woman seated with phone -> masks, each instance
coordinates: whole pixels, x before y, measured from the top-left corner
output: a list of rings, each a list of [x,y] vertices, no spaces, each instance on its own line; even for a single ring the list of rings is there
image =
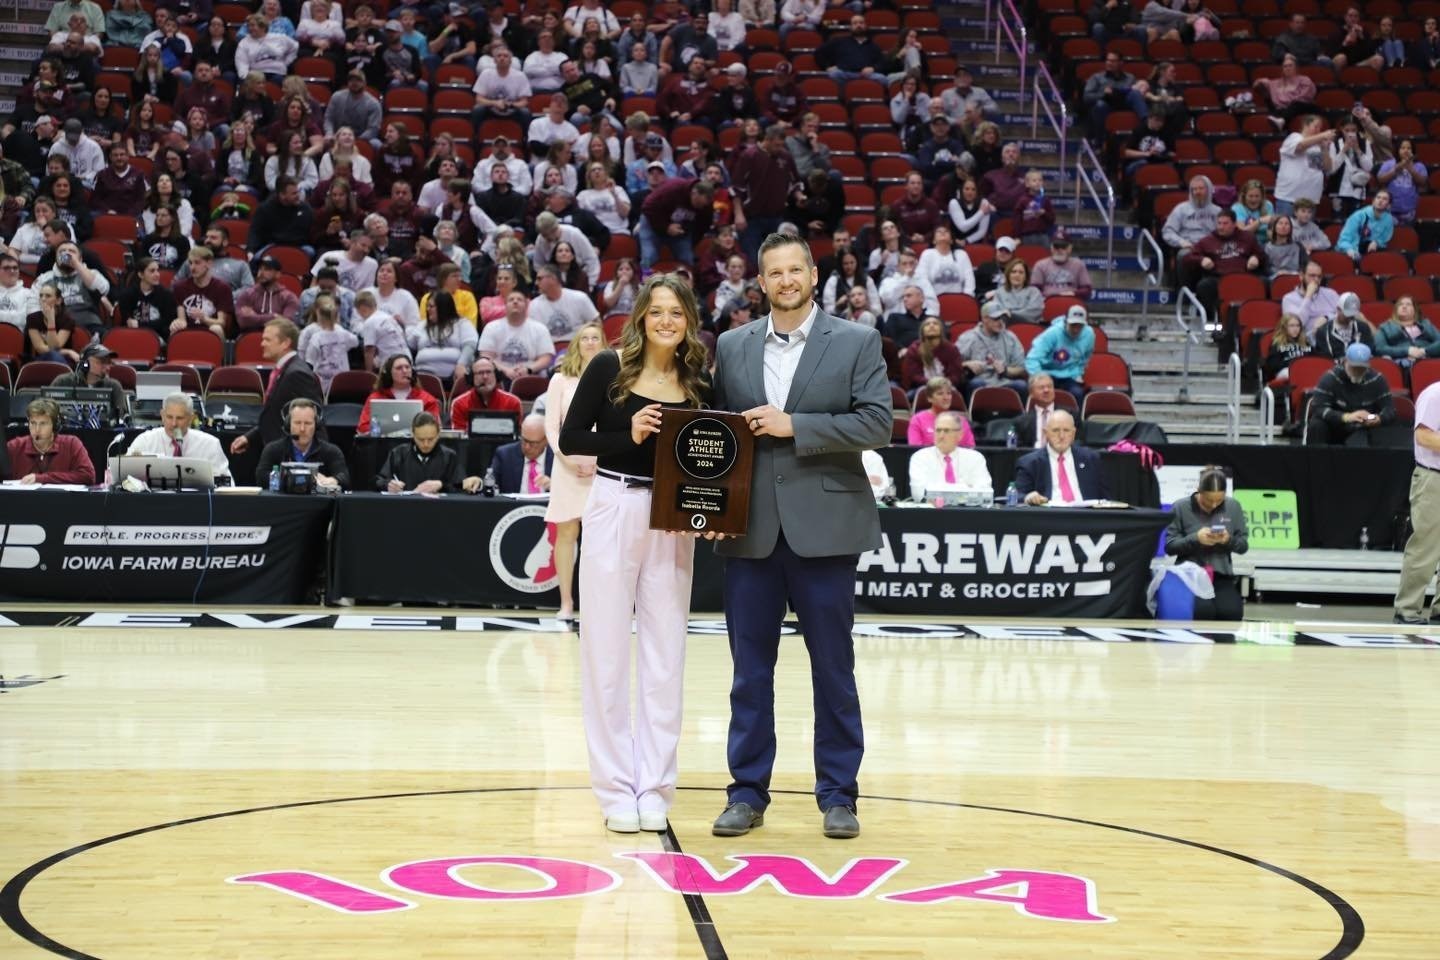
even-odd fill
[[[1196,492],[1188,498],[1174,504],[1171,522],[1165,533],[1165,553],[1182,561],[1190,561],[1205,569],[1214,584],[1214,599],[1194,598],[1194,619],[1236,621],[1243,619],[1243,598],[1239,589],[1239,579],[1234,573],[1232,557],[1248,551],[1247,523],[1243,506],[1226,494],[1227,479],[1223,469],[1208,465],[1202,470]]]

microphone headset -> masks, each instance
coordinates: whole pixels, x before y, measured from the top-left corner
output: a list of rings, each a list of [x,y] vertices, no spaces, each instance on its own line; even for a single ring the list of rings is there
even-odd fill
[[[293,442],[298,442],[298,435],[293,432],[291,426],[291,413],[294,408],[307,408],[315,410],[317,437],[324,422],[324,410],[318,403],[308,398],[298,397],[287,402],[281,409],[282,422],[286,433]]]

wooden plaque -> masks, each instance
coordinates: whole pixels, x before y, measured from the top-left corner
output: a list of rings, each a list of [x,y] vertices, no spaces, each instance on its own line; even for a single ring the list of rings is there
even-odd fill
[[[656,458],[650,527],[657,530],[722,533],[737,536],[747,533],[755,438],[740,414],[716,411],[667,408],[663,409]]]

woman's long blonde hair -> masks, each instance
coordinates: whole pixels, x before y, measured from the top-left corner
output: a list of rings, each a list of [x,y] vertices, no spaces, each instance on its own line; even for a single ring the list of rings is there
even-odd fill
[[[602,350],[604,348],[605,340],[603,325],[597,322],[590,322],[583,325],[572,335],[569,346],[557,369],[559,373],[576,379],[581,375],[585,362],[578,345],[581,338],[588,330],[594,330],[600,337]]]
[[[679,301],[686,320],[685,338],[676,351],[677,378],[690,406],[702,406],[702,392],[708,351],[698,337],[700,322],[699,307],[693,290],[689,283],[678,274],[655,274],[641,286],[629,319],[624,325],[619,350],[620,369],[611,391],[611,401],[620,406],[628,399],[643,369],[645,342],[645,320],[655,289],[662,287],[673,293]]]

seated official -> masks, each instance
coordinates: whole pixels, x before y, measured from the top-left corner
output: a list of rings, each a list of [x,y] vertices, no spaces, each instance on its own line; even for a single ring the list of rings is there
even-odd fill
[[[1049,374],[1041,373],[1031,378],[1028,385],[1028,404],[1025,412],[1014,421],[1018,444],[1022,448],[1038,448],[1045,444],[1045,431],[1051,416],[1057,409],[1055,402],[1055,386],[1053,378]]]
[[[489,410],[511,412],[517,419],[521,416],[522,404],[518,396],[498,387],[497,367],[495,361],[487,357],[481,357],[474,360],[471,369],[472,388],[455,397],[451,404],[451,428],[468,432],[470,412],[474,410]]]
[[[1211,573],[1215,592],[1214,600],[1195,598],[1194,618],[1198,620],[1240,620],[1243,616],[1243,600],[1231,557],[1248,552],[1247,522],[1244,509],[1237,501],[1226,495],[1226,476],[1219,467],[1206,467],[1201,474],[1196,494],[1174,504],[1172,518],[1165,534],[1164,548],[1167,555],[1195,563]]]
[[[9,440],[6,447],[11,472],[9,477],[22,484],[70,484],[91,485],[95,483],[95,469],[82,443],[76,436],[57,433],[61,418],[60,406],[50,398],[40,398],[30,402],[26,408],[28,434]]]
[[[316,477],[317,488],[328,490],[348,489],[350,482],[349,472],[343,454],[338,447],[317,437],[320,407],[315,402],[305,398],[297,398],[289,403],[282,415],[282,421],[288,435],[267,444],[261,452],[256,475],[256,483],[263,488],[268,486],[271,470],[285,462],[317,463],[320,467]]]
[[[958,446],[965,423],[960,415],[952,411],[945,411],[936,416],[934,430],[934,445],[917,450],[909,460],[910,496],[916,500],[924,500],[927,493],[939,490],[993,493],[993,486],[984,456],[977,451]]]
[[[892,480],[882,457],[875,451],[868,450],[861,453],[862,465],[866,473],[875,499],[880,500],[888,495],[891,491]]]
[[[371,427],[371,403],[376,400],[414,400],[422,403],[424,412],[439,420],[440,416],[440,400],[415,383],[414,368],[410,357],[405,354],[395,354],[386,359],[379,375],[379,387],[365,399],[356,428],[356,436],[368,435]]]
[[[1306,445],[1339,445],[1364,447],[1373,445],[1372,432],[1377,428],[1395,423],[1397,417],[1389,385],[1385,378],[1371,368],[1371,348],[1363,343],[1353,343],[1346,349],[1343,362],[1321,376],[1312,394],[1309,410]]]
[[[491,464],[499,493],[545,494],[550,488],[550,475],[553,465],[553,454],[546,439],[544,416],[532,414],[522,422],[519,440],[497,447]]]
[[[56,387],[78,387],[109,390],[111,394],[112,418],[116,421],[124,419],[129,411],[123,385],[109,375],[115,353],[99,342],[92,342],[81,352],[79,364],[76,370],[58,377],[51,384]]]
[[[150,429],[135,437],[127,451],[128,456],[182,457],[203,460],[211,464],[212,474],[215,478],[231,478],[229,462],[218,439],[193,426],[195,419],[193,400],[185,393],[176,392],[167,396],[162,405],[161,414],[162,426]]]
[[[1059,410],[1051,414],[1045,431],[1046,445],[1020,458],[1016,465],[1016,486],[1025,504],[1032,505],[1061,505],[1107,498],[1107,488],[1098,452],[1073,445],[1077,429],[1069,411]]]
[[[429,412],[420,412],[411,422],[411,442],[392,449],[374,480],[378,490],[393,493],[410,491],[427,494],[466,492],[471,494],[480,488],[480,477],[464,477],[459,459],[454,450],[439,444],[440,425],[437,417]]]

